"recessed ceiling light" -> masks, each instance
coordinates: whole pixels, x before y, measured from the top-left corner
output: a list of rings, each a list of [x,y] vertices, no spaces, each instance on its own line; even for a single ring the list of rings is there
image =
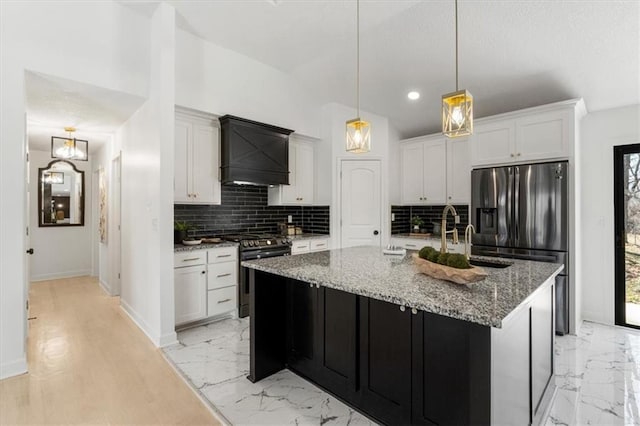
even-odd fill
[[[410,100],[415,100],[419,99],[420,95],[420,93],[416,91],[412,91],[407,94],[409,95],[407,95]]]

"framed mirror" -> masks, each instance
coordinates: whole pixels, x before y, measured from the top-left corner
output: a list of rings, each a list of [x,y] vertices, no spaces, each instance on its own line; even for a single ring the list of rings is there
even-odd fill
[[[39,168],[38,179],[38,199],[39,227],[62,226],[84,226],[84,172],[77,170],[74,164],[66,160],[55,160],[50,162],[46,168]]]

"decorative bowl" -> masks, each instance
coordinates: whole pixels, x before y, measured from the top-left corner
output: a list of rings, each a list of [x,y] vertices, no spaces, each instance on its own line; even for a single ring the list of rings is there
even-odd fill
[[[414,263],[419,272],[420,272],[431,277],[456,283],[469,285],[469,284],[483,280],[489,275],[484,269],[473,266],[467,269],[460,269],[436,263],[420,258],[417,254],[413,254]]]
[[[198,245],[202,243],[202,240],[200,239],[196,239],[192,240],[183,240],[182,243],[184,245]]]

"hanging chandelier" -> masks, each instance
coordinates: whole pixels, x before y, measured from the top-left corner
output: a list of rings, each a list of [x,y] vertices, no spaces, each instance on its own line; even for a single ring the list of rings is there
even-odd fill
[[[346,122],[346,151],[354,153],[365,153],[370,151],[371,139],[371,128],[370,123],[361,119],[360,116],[360,57],[359,4],[359,0],[357,0],[357,19],[356,26],[357,38],[356,61],[357,65],[356,80],[356,93],[357,117]]]
[[[445,136],[452,138],[469,135],[473,133],[473,96],[466,90],[458,90],[458,0],[455,0],[455,43],[456,85],[456,91],[442,96],[442,131]]]
[[[88,141],[76,139],[72,134],[77,130],[73,127],[65,127],[64,129],[68,134],[67,138],[52,136],[51,139],[51,157],[69,160],[88,161]]]

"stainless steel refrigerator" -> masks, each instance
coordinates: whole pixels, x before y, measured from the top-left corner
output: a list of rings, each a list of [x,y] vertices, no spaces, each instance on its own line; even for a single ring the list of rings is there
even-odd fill
[[[568,207],[568,185],[567,162],[556,162],[480,169],[472,170],[472,185],[471,220],[476,229],[476,233],[472,238],[472,254],[516,258],[564,264],[564,269],[556,279],[556,332],[560,334],[569,333],[569,301],[568,297],[570,276],[569,270]]]

